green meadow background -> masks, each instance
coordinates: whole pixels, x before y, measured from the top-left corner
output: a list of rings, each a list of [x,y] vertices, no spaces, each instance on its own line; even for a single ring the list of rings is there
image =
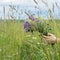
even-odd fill
[[[46,44],[45,44],[43,39],[36,30],[35,33],[34,31],[34,35],[33,36],[30,32],[26,33],[24,30],[24,26],[23,28],[24,22],[25,21],[13,20],[0,20],[0,60],[60,60],[60,44],[56,44],[53,46]],[[53,28],[54,29],[50,32],[54,34],[59,38],[60,36],[60,20],[51,20],[53,21],[47,20],[47,23],[50,23]]]

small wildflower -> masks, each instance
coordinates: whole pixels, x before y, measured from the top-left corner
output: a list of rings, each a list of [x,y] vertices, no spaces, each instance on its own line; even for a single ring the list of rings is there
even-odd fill
[[[31,19],[33,22],[35,19],[32,15],[28,17],[30,18],[28,19]]]
[[[3,49],[0,49],[0,53],[2,50]]]
[[[37,44],[39,45],[41,43],[38,42]]]
[[[20,54],[18,53],[17,51],[16,55]]]
[[[32,26],[33,25],[28,22],[25,22],[24,24],[24,28],[25,32],[31,32],[33,34],[34,27]]]
[[[28,27],[29,26],[29,22],[25,22],[24,25],[24,27]]]
[[[28,28],[24,28],[24,29],[27,33],[28,29]]]
[[[33,37],[31,38],[36,40],[38,38],[35,37]]]
[[[28,30],[29,22],[25,22],[24,25],[24,29],[27,33]]]

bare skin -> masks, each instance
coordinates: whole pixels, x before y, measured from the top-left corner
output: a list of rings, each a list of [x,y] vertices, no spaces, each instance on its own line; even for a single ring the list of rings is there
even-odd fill
[[[47,36],[43,35],[44,42],[49,44],[54,45],[55,43],[59,43],[60,45],[60,38],[57,38],[54,34],[48,33],[48,35]]]

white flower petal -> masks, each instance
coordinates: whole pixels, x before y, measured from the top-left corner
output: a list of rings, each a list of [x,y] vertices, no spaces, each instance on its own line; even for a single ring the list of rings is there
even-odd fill
[[[0,49],[0,53],[2,50],[3,49]]]
[[[38,39],[36,37],[32,37],[32,39]]]

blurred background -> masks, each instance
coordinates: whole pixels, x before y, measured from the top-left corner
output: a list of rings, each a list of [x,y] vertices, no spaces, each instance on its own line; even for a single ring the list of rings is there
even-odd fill
[[[33,1],[35,0],[1,0],[0,3],[0,19],[3,19],[1,20],[6,19],[10,19],[15,18],[17,20],[23,20],[28,19],[28,16],[24,13],[25,11],[31,13],[35,16],[37,17],[41,17],[46,19],[50,18],[49,15],[47,6],[44,4],[46,2],[51,10],[55,10],[54,11],[53,15],[55,19],[60,19],[60,0],[43,0],[45,1],[41,0],[37,0],[35,1],[39,4],[35,5],[37,4]]]

